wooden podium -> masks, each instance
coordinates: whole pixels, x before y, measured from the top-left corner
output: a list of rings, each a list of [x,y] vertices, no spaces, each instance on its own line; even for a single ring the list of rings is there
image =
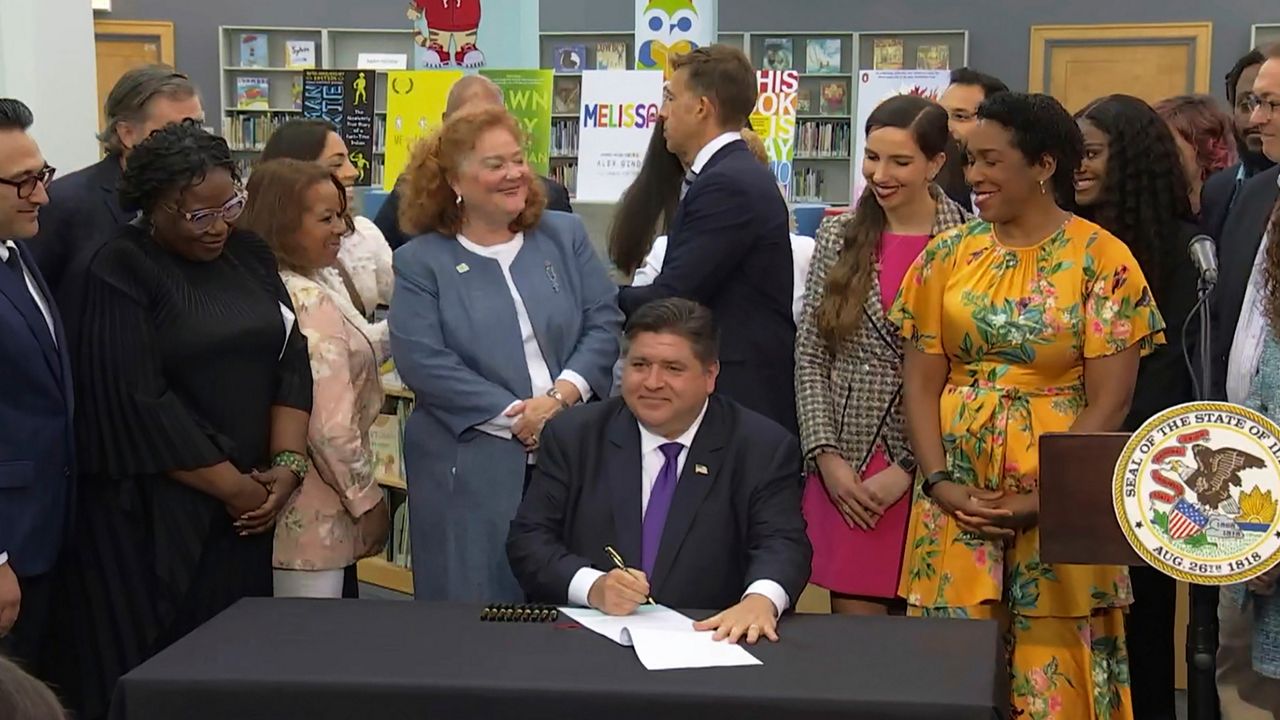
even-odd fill
[[[1042,561],[1048,563],[1139,566],[1147,564],[1132,548],[1121,529],[1115,513],[1112,493],[1115,465],[1131,433],[1072,433],[1045,433],[1039,440],[1040,479],[1040,552]],[[1209,720],[1216,712],[1215,659],[1218,633],[1217,616],[1217,586],[1191,585],[1190,615],[1187,628],[1185,654],[1189,717],[1193,720]]]

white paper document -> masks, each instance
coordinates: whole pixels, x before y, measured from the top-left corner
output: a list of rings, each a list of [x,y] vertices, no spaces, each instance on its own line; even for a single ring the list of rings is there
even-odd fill
[[[634,647],[637,656],[646,669],[655,670],[762,665],[760,661],[739,645],[714,641],[712,632],[694,631],[692,619],[666,607],[655,605],[640,606],[631,616],[620,617],[607,615],[594,609],[574,608],[561,608],[561,612],[573,619],[587,629],[624,646]]]

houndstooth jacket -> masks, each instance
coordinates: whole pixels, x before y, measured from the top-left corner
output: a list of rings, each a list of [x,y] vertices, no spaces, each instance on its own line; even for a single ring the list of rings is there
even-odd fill
[[[882,305],[878,272],[874,275],[863,305],[864,318],[855,334],[844,340],[834,357],[820,335],[815,316],[823,294],[828,273],[837,262],[852,212],[825,219],[817,232],[816,247],[806,279],[803,311],[797,330],[795,355],[797,409],[802,447],[808,468],[814,469],[814,459],[821,451],[834,449],[861,473],[878,445],[895,461],[911,455],[906,442],[900,410],[902,383],[902,350],[898,328],[887,318]],[[968,221],[968,213],[934,185],[930,190],[938,206],[932,231],[935,235]]]

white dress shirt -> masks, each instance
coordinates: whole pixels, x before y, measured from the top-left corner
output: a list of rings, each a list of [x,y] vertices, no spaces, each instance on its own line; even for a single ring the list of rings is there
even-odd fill
[[[22,267],[25,282],[29,292],[43,316],[54,344],[57,345],[57,338],[49,303],[39,289],[22,255],[18,253],[18,259]],[[0,242],[0,263],[7,262],[11,253],[17,253],[16,245],[11,241]],[[0,566],[7,564],[9,559],[7,551],[0,551]],[[9,272],[8,268],[3,268],[0,272]]]
[[[1228,358],[1226,385],[1227,400],[1232,403],[1242,403],[1247,399],[1258,368],[1268,328],[1267,314],[1263,305],[1265,297],[1265,275],[1266,253],[1270,238],[1264,233],[1254,260]]]
[[[695,174],[700,173],[712,156],[721,149],[734,141],[742,141],[741,131],[730,131],[721,134],[706,144],[696,155],[689,169]]]
[[[677,478],[682,473],[689,449],[699,429],[707,408],[705,402],[702,410],[688,429],[673,441],[651,431],[639,422],[641,458],[641,489],[642,517],[647,510],[650,497],[658,476],[666,461],[661,446],[669,442],[677,442],[683,446],[677,459]],[[586,565],[578,571],[571,580],[567,595],[571,604],[586,607],[590,605],[588,597],[592,585],[606,573]],[[775,615],[779,615],[790,606],[790,599],[781,585],[772,580],[760,579],[749,585],[743,595],[758,594],[767,597],[775,607]]]
[[[457,240],[465,249],[478,255],[496,260],[500,266],[514,303],[532,390],[532,397],[542,396],[554,386],[549,369],[535,335],[525,303],[520,295],[510,272],[510,267],[523,245],[524,240],[523,233],[517,233],[511,241],[493,246],[479,246],[458,233]],[[500,414],[476,427],[481,431],[507,439],[512,437],[511,429],[516,418],[505,416],[514,403]],[[557,378],[572,383],[579,391],[584,402],[592,397],[592,391],[586,380],[579,374],[566,368]]]

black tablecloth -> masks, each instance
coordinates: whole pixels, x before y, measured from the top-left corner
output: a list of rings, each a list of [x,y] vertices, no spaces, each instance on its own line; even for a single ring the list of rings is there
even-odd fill
[[[481,622],[477,606],[365,600],[256,600],[242,601],[120,680],[113,705],[112,720],[284,720],[376,720],[387,718],[602,720],[755,719],[765,720],[939,718],[954,720],[1004,718],[1008,690],[997,623],[988,621],[798,615],[783,619],[780,644],[763,643],[749,650],[765,664],[754,667],[649,672],[631,650],[569,623],[511,624]]]

